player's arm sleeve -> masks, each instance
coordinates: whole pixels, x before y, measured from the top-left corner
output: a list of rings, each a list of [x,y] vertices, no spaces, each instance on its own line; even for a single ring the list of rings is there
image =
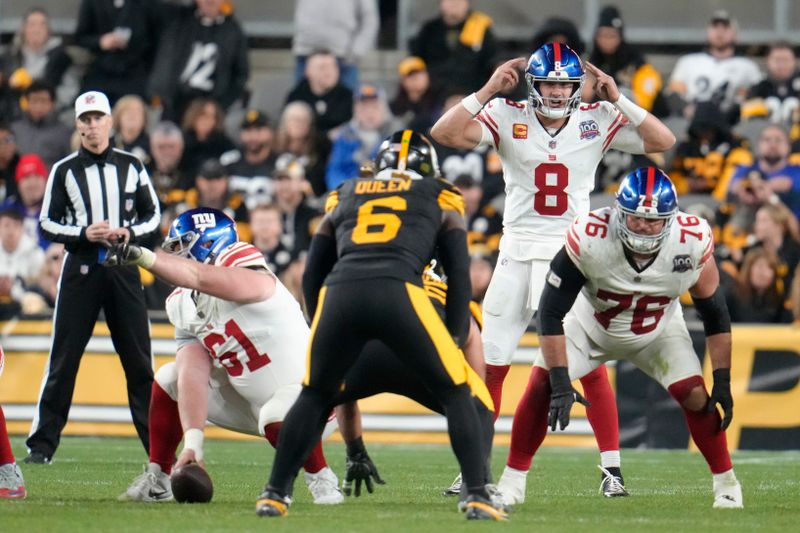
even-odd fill
[[[556,255],[550,265],[550,270],[547,275],[545,285],[539,302],[538,321],[537,327],[539,335],[564,335],[563,319],[571,308],[586,281],[584,276],[563,247]]]
[[[693,301],[696,309],[703,323],[705,335],[708,337],[722,333],[731,333],[731,320],[726,300],[720,287],[719,286],[710,297],[702,299],[695,298]]]
[[[181,328],[176,326],[174,331],[175,339],[177,346],[177,350],[187,345],[194,343],[200,343],[199,339],[193,335],[189,332]]]
[[[445,219],[437,241],[440,259],[447,277],[448,288],[445,309],[445,323],[450,334],[460,346],[467,340],[470,314],[469,305],[471,297],[471,284],[469,274],[469,259],[466,240],[466,233],[463,220],[453,211],[445,211]]]
[[[337,259],[336,243],[330,216],[326,215],[321,222],[311,242],[302,281],[303,294],[309,319],[313,319],[317,306],[319,292],[327,276],[333,268]]]
[[[488,145],[498,150],[500,146],[500,128],[499,124],[501,119],[499,109],[498,99],[494,99],[489,101],[479,113],[473,119],[480,124],[482,133],[481,138],[477,146]]]
[[[610,113],[610,121],[609,125],[605,127],[606,135],[603,146],[603,152],[613,148],[625,152],[636,154],[641,154],[645,153],[644,141],[636,126],[629,122],[627,118],[618,110],[612,106],[608,106]]]

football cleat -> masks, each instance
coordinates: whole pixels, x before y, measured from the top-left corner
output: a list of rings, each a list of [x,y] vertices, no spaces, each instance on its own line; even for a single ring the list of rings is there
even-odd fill
[[[483,520],[504,521],[508,521],[508,514],[501,508],[496,506],[491,500],[476,494],[470,494],[464,502],[463,509],[467,520]]]
[[[506,466],[497,485],[498,496],[500,501],[507,506],[512,506],[518,504],[524,503],[525,499],[527,472],[514,469]]]
[[[23,461],[23,463],[28,464],[51,464],[51,458],[43,453],[38,451],[31,451],[27,457]]]
[[[624,486],[624,481],[621,475],[616,475],[598,464],[598,468],[602,471],[602,476],[600,490],[604,497],[627,497],[629,495]]]
[[[343,503],[344,497],[341,491],[338,487],[338,479],[334,472],[328,467],[326,467],[314,474],[304,473],[306,483],[313,497],[315,504],[322,505],[333,505]]]
[[[18,465],[15,463],[10,463],[0,466],[0,499],[22,499],[26,497],[26,491],[23,477]]]
[[[442,496],[456,496],[460,494],[462,485],[462,476],[460,472],[450,486],[442,492]]]
[[[282,497],[276,492],[272,490],[266,489],[260,496],[256,503],[256,513],[258,516],[275,517],[284,517],[288,515],[288,508],[291,502],[286,498]]]
[[[714,499],[713,508],[718,509],[732,509],[743,508],[743,497],[741,487],[732,470],[723,475],[726,479],[714,479],[713,486]]]
[[[118,501],[152,502],[173,501],[173,495],[169,475],[163,472],[160,466],[154,463],[150,463],[147,467],[145,471],[134,480],[125,492],[118,497]]]

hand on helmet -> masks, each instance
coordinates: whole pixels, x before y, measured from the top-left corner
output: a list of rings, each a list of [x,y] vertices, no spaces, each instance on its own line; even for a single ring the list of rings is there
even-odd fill
[[[499,66],[494,72],[485,86],[492,94],[501,93],[505,91],[511,90],[516,86],[519,81],[520,71],[525,68],[526,63],[526,59],[520,57],[508,61]]]
[[[619,99],[621,93],[620,92],[613,77],[607,74],[592,64],[587,61],[584,65],[585,71],[593,76],[595,79],[594,91],[598,98],[613,103]]]

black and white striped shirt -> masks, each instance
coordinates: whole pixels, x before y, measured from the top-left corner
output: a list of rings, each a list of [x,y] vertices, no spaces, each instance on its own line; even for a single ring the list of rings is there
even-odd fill
[[[131,153],[110,147],[101,154],[94,154],[82,148],[53,165],[47,183],[40,216],[40,225],[45,238],[51,241],[64,243],[67,251],[87,253],[97,251],[98,245],[86,239],[86,228],[93,223],[108,220],[112,228],[128,227],[132,239],[150,234],[158,229],[160,220],[159,202],[147,172],[141,161]]]

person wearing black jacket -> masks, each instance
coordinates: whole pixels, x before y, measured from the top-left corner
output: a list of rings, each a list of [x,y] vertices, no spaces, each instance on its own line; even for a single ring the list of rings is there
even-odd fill
[[[180,122],[184,110],[193,99],[200,97],[210,97],[217,101],[225,111],[236,101],[243,97],[249,74],[246,38],[240,24],[233,15],[223,10],[220,1],[196,1],[197,7],[181,7],[170,13],[170,22],[165,28],[158,46],[158,51],[149,84],[149,95],[163,106],[163,118]]]
[[[129,403],[134,425],[146,451],[149,445],[148,414],[153,374],[148,318],[138,268],[129,266],[110,268],[102,266],[107,245],[119,242],[137,242],[150,236],[159,227],[160,215],[158,199],[142,162],[133,155],[110,147],[109,135],[112,121],[109,101],[103,93],[93,91],[81,94],[75,102],[76,126],[81,136],[81,149],[53,165],[47,184],[40,217],[40,228],[49,241],[64,243],[67,253],[60,281],[54,316],[53,341],[36,412],[26,444],[30,452],[25,463],[48,464],[59,444],[61,431],[66,423],[80,360],[90,338],[99,313],[103,309],[115,349],[118,353],[126,375]]]
[[[478,90],[493,71],[493,61],[497,52],[497,44],[492,29],[492,20],[484,13],[470,10],[470,0],[439,2],[440,16],[425,23],[418,34],[409,44],[411,55],[421,57],[428,68],[433,82],[440,86],[463,86],[468,93]]]
[[[144,98],[146,94],[146,85],[155,50],[154,44],[160,29],[160,3],[156,0],[81,0],[75,35],[75,43],[93,53],[94,59],[87,69],[82,86],[83,90],[99,90],[107,95],[112,104],[121,97],[128,94],[135,94]]]

